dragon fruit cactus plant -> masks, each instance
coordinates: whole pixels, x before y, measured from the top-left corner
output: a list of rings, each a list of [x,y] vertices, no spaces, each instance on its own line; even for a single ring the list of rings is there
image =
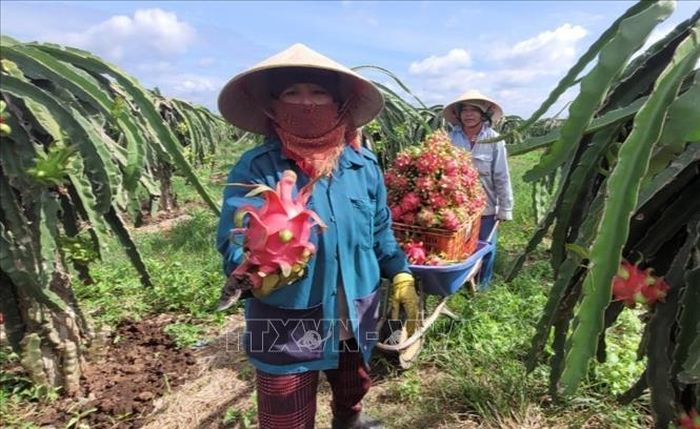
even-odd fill
[[[233,271],[232,276],[239,278],[247,278],[253,289],[261,287],[264,282],[287,283],[299,277],[310,257],[316,250],[314,245],[309,241],[314,225],[324,230],[326,226],[315,212],[306,207],[313,187],[313,182],[301,189],[295,199],[291,196],[296,182],[297,174],[290,170],[285,170],[275,189],[262,185],[254,185],[252,190],[245,196],[251,197],[262,194],[265,200],[261,208],[250,205],[239,207],[234,216],[234,223],[236,227],[231,234],[244,233],[243,247],[246,259]],[[244,228],[243,223],[247,216],[249,225]]]
[[[636,265],[629,262],[630,261],[623,260],[613,280],[613,299],[619,301],[623,301],[627,307],[635,307],[636,303],[645,304],[651,306],[658,301],[663,301],[669,289],[669,285],[663,279],[652,274],[653,270],[649,268],[642,270]]]

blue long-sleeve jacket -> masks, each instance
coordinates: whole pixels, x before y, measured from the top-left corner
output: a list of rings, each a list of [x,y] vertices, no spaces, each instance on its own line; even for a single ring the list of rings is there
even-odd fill
[[[376,323],[378,318],[380,277],[391,278],[399,272],[409,272],[407,260],[393,236],[390,213],[386,201],[386,190],[376,157],[367,148],[357,152],[346,146],[331,179],[320,179],[315,186],[307,207],[317,213],[327,226],[325,232],[312,234],[312,241],[317,249],[308,264],[305,276],[293,284],[281,288],[262,299],[251,298],[246,301],[246,324],[245,347],[254,367],[269,373],[280,374],[336,368],[338,363],[338,284],[342,282],[347,304],[350,327],[367,361],[377,340]],[[309,179],[293,162],[282,154],[279,142],[275,139],[268,139],[265,144],[247,151],[229,173],[228,183],[261,183],[274,188],[285,169],[293,169],[298,176],[296,193]],[[254,203],[253,199],[243,197],[250,189],[230,186],[225,189],[222,213],[217,233],[217,246],[224,259],[224,270],[227,275],[240,263],[242,255],[241,238],[231,240],[230,232],[233,227],[233,214],[240,205]]]

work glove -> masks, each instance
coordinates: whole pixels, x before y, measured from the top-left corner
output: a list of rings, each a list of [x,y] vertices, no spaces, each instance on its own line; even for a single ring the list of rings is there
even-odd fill
[[[267,296],[271,293],[284,286],[294,283],[303,276],[310,256],[307,256],[292,266],[289,273],[284,273],[270,274],[260,279],[260,285],[256,287],[248,275],[233,272],[222,289],[217,307],[217,311],[223,311],[231,307],[248,291],[248,298],[251,293],[255,297],[259,299]]]
[[[271,293],[284,286],[289,285],[297,281],[304,275],[306,266],[310,257],[306,257],[301,261],[292,265],[290,272],[286,276],[284,273],[270,274],[262,278],[262,282],[260,287],[252,289],[252,292],[255,297],[259,299],[267,296]]]
[[[232,273],[228,278],[224,286],[221,290],[217,306],[216,311],[224,311],[231,307],[242,297],[244,293],[250,294],[252,287],[247,277],[240,278]]]
[[[406,327],[408,338],[414,333],[417,325],[419,309],[419,301],[415,287],[415,281],[412,275],[408,273],[403,272],[395,275],[392,281],[391,310],[391,318],[395,320],[399,320],[399,310],[402,306],[406,315]]]

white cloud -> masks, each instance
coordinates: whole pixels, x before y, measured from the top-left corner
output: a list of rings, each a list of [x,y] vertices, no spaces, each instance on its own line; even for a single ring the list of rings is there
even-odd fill
[[[158,76],[153,80],[157,85],[162,93],[170,97],[178,98],[206,106],[210,108],[214,108],[217,95],[225,83],[224,79],[208,75],[202,75],[191,73],[165,74]]]
[[[532,37],[507,45],[502,41],[495,41],[487,47],[478,45],[473,53],[462,49],[453,49],[443,55],[433,55],[412,63],[409,68],[409,73],[416,78],[415,84],[409,85],[418,87],[416,92],[426,104],[446,104],[467,89],[476,89],[495,98],[501,103],[508,114],[523,114],[533,111],[559,79],[573,64],[579,54],[578,43],[587,35],[587,30],[579,25],[564,24],[553,30],[544,31]]]
[[[193,74],[181,74],[164,77],[162,80],[167,87],[171,89],[175,96],[182,96],[191,95],[204,92],[210,92],[219,90],[223,85],[224,82],[220,79],[212,77]]]
[[[557,66],[561,63],[567,63],[576,57],[576,43],[587,35],[586,29],[578,25],[572,25],[567,23],[551,31],[545,31],[531,38],[521,41],[510,47],[501,47],[494,50],[491,55],[493,59],[528,65],[539,64],[546,67]]]
[[[56,39],[63,43],[88,49],[106,57],[113,61],[120,61],[129,58],[152,57],[167,57],[185,53],[195,40],[196,32],[194,28],[177,17],[175,13],[157,9],[144,9],[135,11],[133,16],[118,15],[92,26],[81,32],[77,32],[60,35],[56,35]]]
[[[142,62],[133,67],[134,69],[140,73],[150,73],[148,74],[157,73],[169,73],[175,71],[176,67],[172,62],[166,61],[145,61],[147,62]]]
[[[414,75],[437,75],[457,70],[463,67],[469,66],[472,62],[470,53],[463,49],[453,49],[443,56],[431,56],[420,61],[411,63],[409,67],[409,72]]]

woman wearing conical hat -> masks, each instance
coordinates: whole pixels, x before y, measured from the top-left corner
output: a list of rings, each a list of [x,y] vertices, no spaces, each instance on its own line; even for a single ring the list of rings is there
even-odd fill
[[[487,206],[483,212],[479,240],[486,240],[492,232],[496,220],[503,221],[512,219],[513,198],[505,144],[502,140],[495,143],[480,143],[498,136],[492,125],[500,120],[503,115],[503,109],[494,101],[476,90],[469,90],[445,107],[443,112],[445,118],[453,127],[449,134],[453,144],[471,151],[473,161],[479,172],[481,182],[487,196]],[[485,258],[480,275],[481,286],[486,287],[491,279],[495,257],[495,244],[493,253]],[[497,239],[495,230],[492,239],[494,245]]]
[[[219,97],[219,107],[223,117],[239,128],[266,136],[265,143],[244,153],[229,175],[228,183],[261,183],[273,188],[287,169],[297,174],[297,189],[315,180],[308,207],[317,213],[328,228],[312,237],[316,252],[308,261],[302,276],[292,283],[254,289],[246,302],[246,351],[257,372],[256,380],[259,428],[313,428],[316,408],[316,390],[320,371],[324,371],[333,391],[332,406],[334,428],[381,428],[380,422],[361,416],[361,401],[371,385],[367,364],[378,335],[375,328],[379,313],[379,292],[380,276],[393,280],[392,307],[398,312],[401,306],[411,320],[417,319],[418,300],[405,256],[393,236],[383,179],[376,157],[360,145],[356,129],[372,120],[383,109],[383,96],[372,83],[345,67],[301,44],[297,44],[239,74],[226,84]],[[241,239],[231,238],[234,211],[243,205],[252,203],[244,188],[226,187],[217,241],[218,250],[222,253],[227,277],[243,262]],[[233,285],[244,283],[233,275]]]

